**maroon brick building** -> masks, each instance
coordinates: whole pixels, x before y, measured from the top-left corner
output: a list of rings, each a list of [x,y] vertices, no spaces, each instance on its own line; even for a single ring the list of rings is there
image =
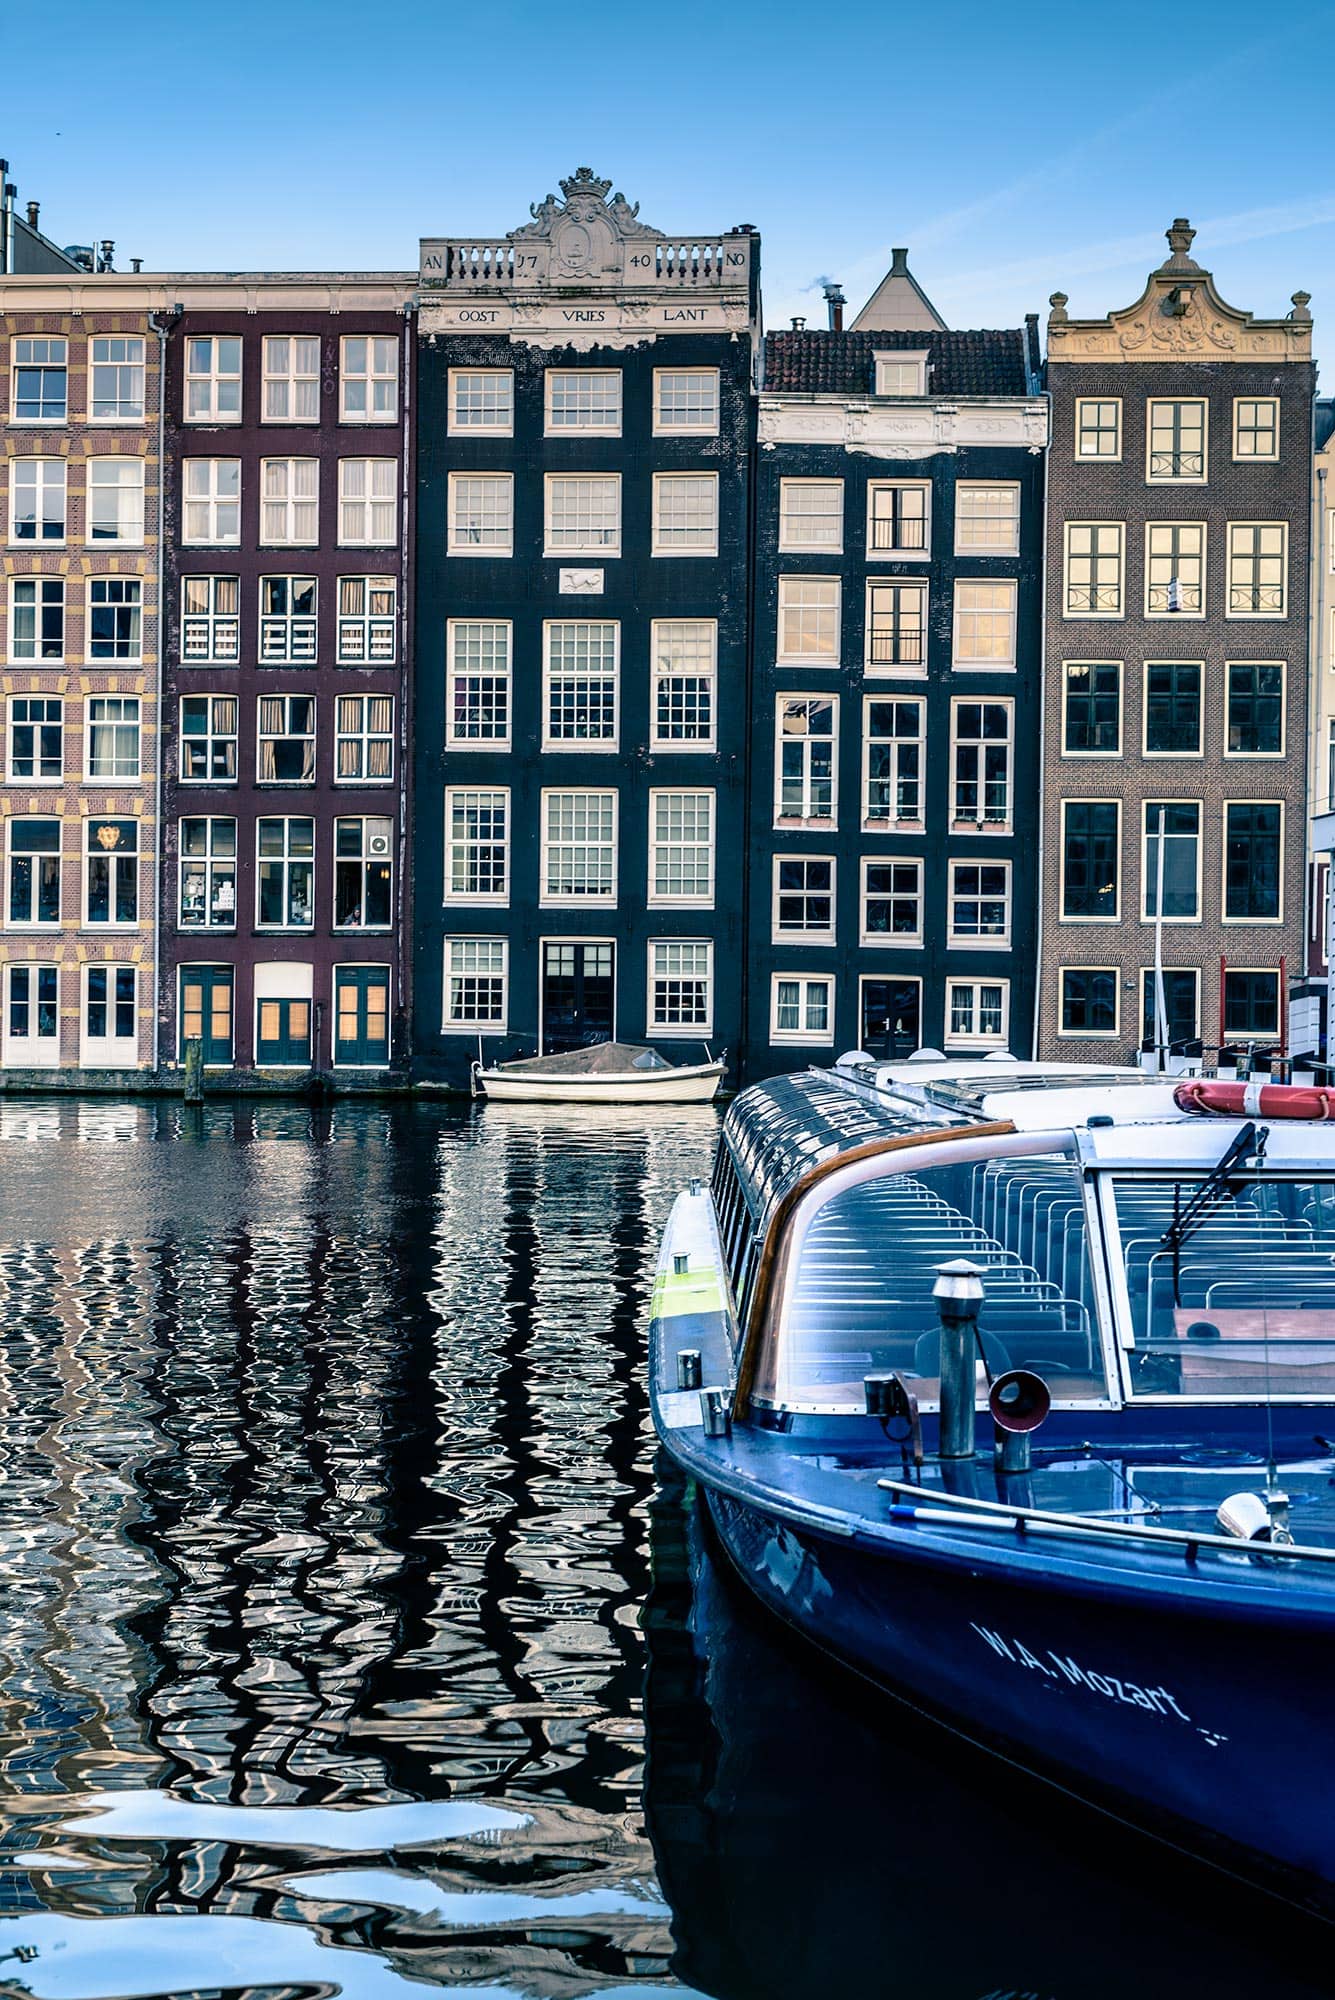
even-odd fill
[[[265,275],[179,278],[167,347],[160,995],[163,1061],[182,1061],[187,1041],[201,1039],[205,1064],[219,1070],[380,1076],[407,1059],[409,611],[405,579],[411,524],[412,278],[406,275]]]

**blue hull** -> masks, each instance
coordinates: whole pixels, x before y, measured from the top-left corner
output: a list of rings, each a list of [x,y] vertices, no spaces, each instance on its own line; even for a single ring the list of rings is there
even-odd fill
[[[1238,1619],[1159,1599],[1130,1602],[1106,1581],[1085,1591],[1022,1583],[977,1564],[943,1565],[913,1550],[872,1548],[791,1525],[715,1486],[706,1492],[720,1540],[743,1579],[785,1621],[873,1681],[947,1721],[962,1733],[1196,1853],[1202,1854],[1326,1916],[1335,1916],[1335,1734],[1331,1714],[1335,1645],[1329,1625]]]

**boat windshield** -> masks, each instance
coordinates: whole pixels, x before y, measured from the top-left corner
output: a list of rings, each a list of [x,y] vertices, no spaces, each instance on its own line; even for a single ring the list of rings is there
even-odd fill
[[[1130,1380],[1135,1395],[1262,1400],[1285,1397],[1327,1400],[1335,1396],[1335,1182],[1293,1179],[1267,1169],[1211,1182],[1208,1175],[1157,1176],[1112,1174],[1108,1192],[1122,1257],[1114,1262],[1114,1284],[1125,1289],[1124,1307],[1131,1336]]]
[[[926,1409],[939,1401],[939,1313],[933,1294],[937,1265],[963,1256],[980,1267],[985,1290],[978,1328],[988,1371],[994,1376],[1016,1367],[1030,1368],[1047,1379],[1055,1404],[1100,1402],[1109,1399],[1095,1312],[1082,1178],[1073,1159],[1049,1155],[984,1159],[870,1177],[825,1199],[795,1241],[777,1314],[766,1331],[752,1393],[757,1403],[798,1410],[862,1412],[865,1376],[897,1369]],[[987,1397],[985,1371],[979,1368],[980,1401]]]

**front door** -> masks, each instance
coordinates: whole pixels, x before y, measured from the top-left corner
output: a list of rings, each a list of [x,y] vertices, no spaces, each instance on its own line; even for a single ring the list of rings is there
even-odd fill
[[[614,946],[611,942],[562,941],[543,944],[541,1011],[543,1054],[559,1053],[613,1038],[615,993]]]
[[[335,1062],[340,1065],[383,1066],[389,1062],[389,971],[383,967],[343,967],[336,970],[336,1023]]]
[[[3,1007],[3,1063],[9,1067],[56,1066],[59,1061],[59,1016],[58,997],[59,967],[19,962],[6,967]]]
[[[881,1060],[904,1059],[921,1045],[921,982],[913,979],[866,978],[861,983],[861,1026],[860,1047],[867,1053]]]
[[[201,1040],[203,1063],[212,1066],[230,1066],[233,1061],[233,1013],[234,975],[232,966],[188,966],[181,970],[180,1059],[184,1062],[187,1043],[193,1039]]]
[[[257,1008],[256,1064],[260,1066],[306,1067],[311,1061],[311,1001],[307,999],[260,998]]]

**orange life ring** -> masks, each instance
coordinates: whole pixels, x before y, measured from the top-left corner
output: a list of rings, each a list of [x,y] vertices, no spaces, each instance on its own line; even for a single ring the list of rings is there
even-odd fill
[[[1335,1089],[1274,1084],[1259,1078],[1244,1082],[1221,1082],[1196,1079],[1180,1084],[1174,1091],[1174,1102],[1182,1111],[1197,1114],[1316,1121],[1335,1121]]]

